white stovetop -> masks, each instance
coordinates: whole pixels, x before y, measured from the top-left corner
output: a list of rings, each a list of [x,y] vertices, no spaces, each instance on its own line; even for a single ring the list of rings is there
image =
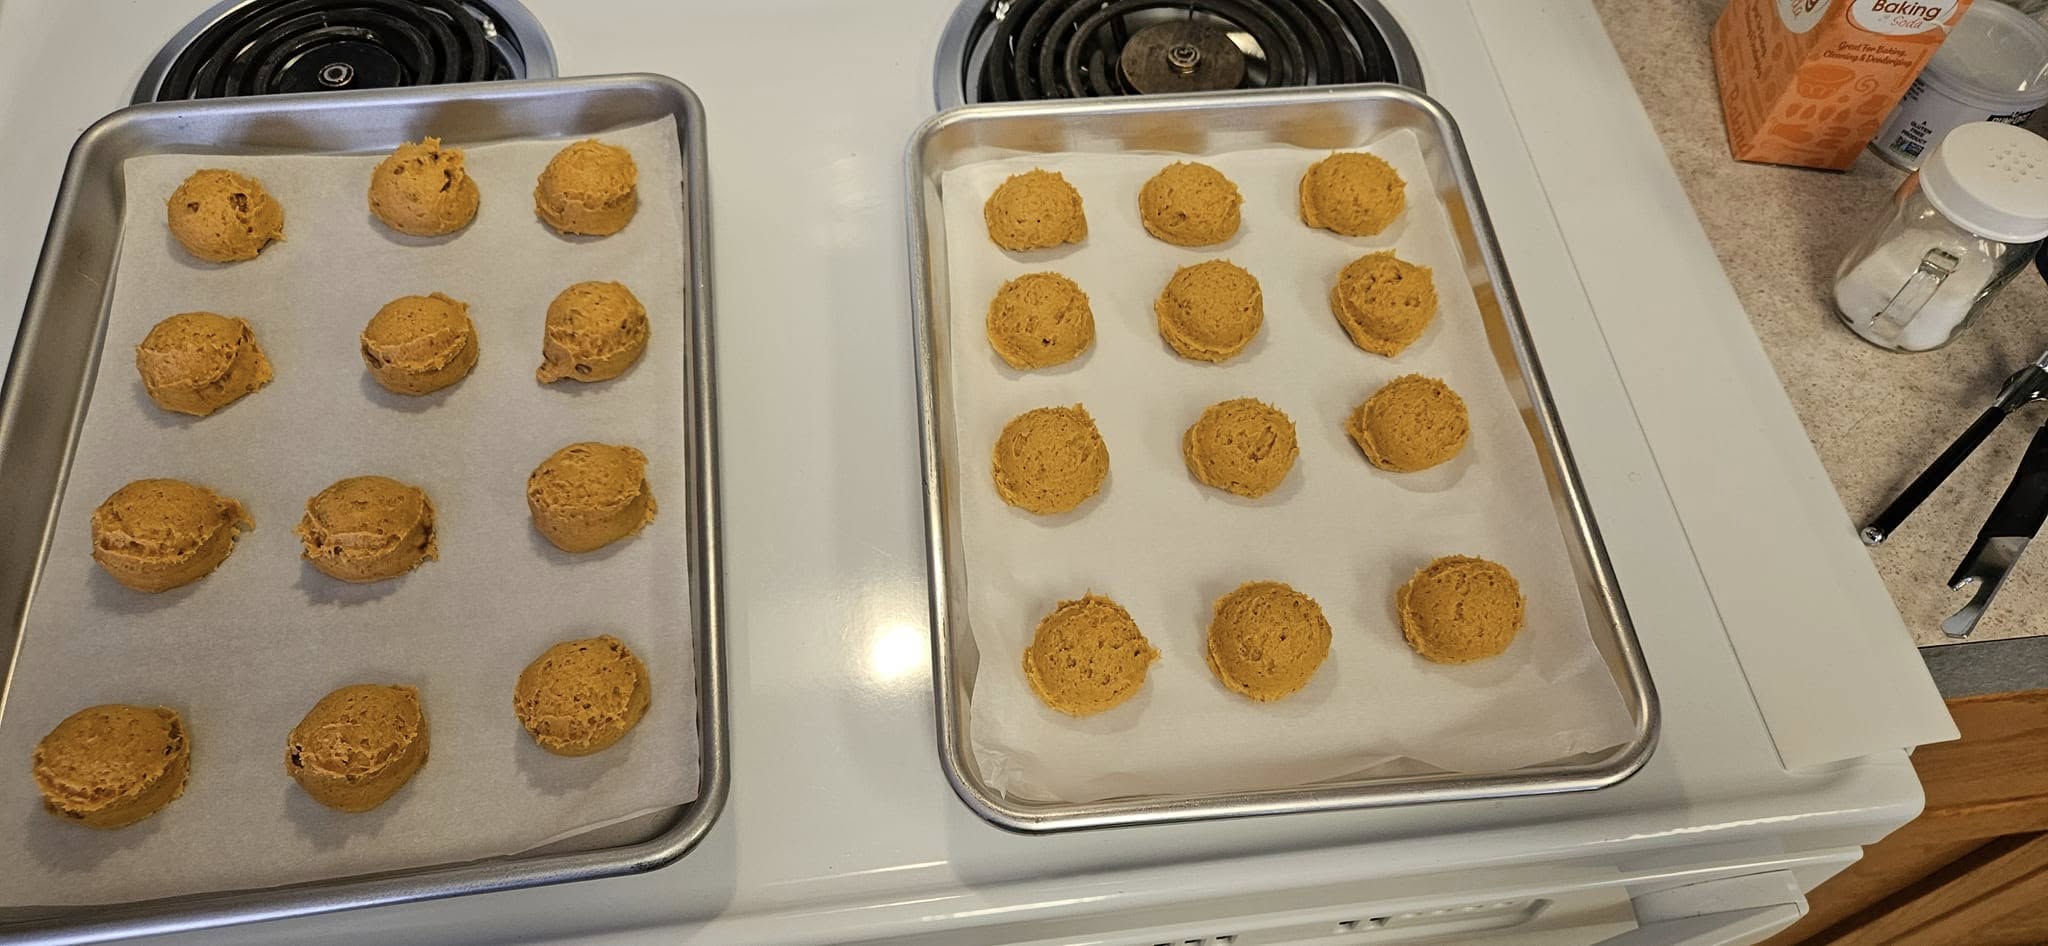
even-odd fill
[[[685,2],[681,0],[528,0],[554,41],[563,75],[659,71],[693,86],[708,108],[724,471],[733,776],[730,805],[707,839],[677,866],[642,876],[206,934],[194,942],[359,941],[366,935],[456,941],[572,936],[710,921],[699,941],[732,944],[901,936],[939,923],[1007,922],[1319,885],[1343,885],[1357,899],[1424,885],[1451,890],[1510,877],[1516,865],[1543,864],[1546,882],[1598,882],[1625,871],[1861,843],[1918,810],[1918,784],[1898,751],[1791,775],[1782,770],[1643,438],[1466,3],[1453,0],[1389,0],[1419,48],[1431,89],[1460,119],[1663,700],[1664,741],[1644,772],[1615,789],[1584,795],[1034,837],[1007,834],[978,821],[954,796],[936,766],[925,635],[925,579],[901,188],[903,148],[914,126],[933,113],[931,54],[954,0]],[[0,338],[12,335],[70,141],[93,120],[123,104],[156,46],[212,0],[0,0],[0,175],[11,203],[0,226]],[[1562,69],[1608,69],[1627,87],[1596,20],[1575,0],[1547,55]],[[1494,20],[1508,0],[1476,0],[1495,47],[1519,41]],[[1514,77],[1525,93],[1540,74]]]

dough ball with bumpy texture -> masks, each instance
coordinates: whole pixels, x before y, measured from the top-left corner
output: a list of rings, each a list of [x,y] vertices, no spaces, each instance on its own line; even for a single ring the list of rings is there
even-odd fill
[[[1482,558],[1455,555],[1437,559],[1419,571],[1398,589],[1396,604],[1405,639],[1418,654],[1432,662],[1452,664],[1465,663],[1499,655],[1509,647],[1523,627],[1525,604],[1517,581],[1505,567]]]
[[[1212,260],[1178,269],[1154,302],[1159,334],[1177,354],[1189,359],[1217,363],[1238,355],[1253,341],[1263,324],[1263,297],[1258,280],[1247,271],[1225,260]]]
[[[629,150],[588,138],[565,147],[550,160],[538,179],[534,193],[536,215],[554,229],[565,234],[599,236],[613,235],[626,227],[637,211],[637,166]]]
[[[641,721],[651,702],[651,685],[646,665],[621,641],[607,634],[591,638],[566,641],[553,645],[521,671],[514,688],[513,703],[516,718],[542,749],[560,756],[583,756],[613,746]]]
[[[330,808],[345,812],[365,812],[381,805],[412,779],[429,756],[429,733],[417,689],[411,686],[362,684],[343,687],[326,695],[313,706],[287,737],[285,770],[313,799]]]
[[[284,211],[257,179],[222,169],[202,169],[189,176],[167,199],[168,227],[176,239],[192,255],[204,261],[221,263],[253,259],[271,242],[283,239]]]
[[[1171,244],[1188,247],[1210,245],[1230,239],[1239,229],[1242,198],[1235,184],[1210,165],[1191,162],[1174,162],[1143,184],[1139,198],[1141,221],[1145,229],[1154,236]]]
[[[1055,272],[1030,273],[1005,283],[990,302],[985,326],[992,349],[1011,367],[1020,370],[1051,367],[1073,360],[1088,348],[1095,340],[1095,324],[1088,296],[1075,282]]]
[[[984,205],[984,218],[991,241],[1005,250],[1022,251],[1051,248],[1066,243],[1079,243],[1087,237],[1087,226],[1082,200],[1078,192],[1060,173],[1035,169],[1009,177],[993,192]]]
[[[157,323],[136,348],[136,366],[149,398],[163,410],[203,417],[261,388],[273,379],[273,369],[247,321],[208,312],[188,312],[171,316]]]
[[[645,475],[647,456],[632,447],[583,442],[562,448],[543,461],[530,475],[527,485],[527,497],[532,520],[537,530],[558,548],[571,553],[591,551],[638,532],[655,519],[658,509]]]
[[[1204,484],[1247,498],[1257,498],[1273,491],[1285,480],[1299,454],[1296,431],[1292,420],[1281,410],[1252,398],[1239,398],[1211,405],[1183,435],[1183,455],[1190,472]]]
[[[1259,702],[1275,701],[1301,690],[1328,656],[1333,632],[1316,601],[1281,582],[1259,581],[1245,584],[1216,600],[1207,639],[1207,663],[1226,688]]]
[[[1368,254],[1343,267],[1329,297],[1333,314],[1355,344],[1364,351],[1390,357],[1397,355],[1418,340],[1437,314],[1438,302],[1431,269],[1399,259],[1391,250]]]
[[[997,492],[1006,503],[1036,514],[1045,515],[1071,511],[1099,491],[1109,471],[1109,453],[1091,416],[1082,405],[1071,406],[1038,408],[1019,415],[1006,424],[993,448],[992,475]]]
[[[1378,156],[1360,152],[1335,153],[1312,165],[1304,174],[1299,184],[1300,216],[1307,226],[1327,229],[1345,236],[1371,236],[1382,232],[1405,210],[1405,182],[1394,168]]]
[[[91,515],[92,558],[117,582],[136,591],[157,593],[195,581],[214,571],[232,551],[242,528],[254,526],[243,505],[205,487],[175,479],[145,479],[129,483],[110,495]]]
[[[477,183],[467,174],[463,150],[443,147],[439,138],[427,137],[420,142],[402,144],[375,168],[368,190],[368,205],[373,215],[393,229],[413,236],[442,236],[464,228],[473,220],[481,204]]]
[[[179,714],[170,708],[109,704],[85,708],[64,719],[35,745],[31,772],[48,813],[61,819],[94,828],[109,829],[127,826],[158,812],[182,794],[189,776],[190,740]]]
[[[360,353],[373,379],[386,390],[405,395],[423,395],[451,386],[468,375],[479,357],[479,341],[466,304],[437,292],[426,296],[403,296],[382,306],[360,333]]]
[[[1079,600],[1063,601],[1038,624],[1033,640],[1023,654],[1023,669],[1030,687],[1052,709],[1076,717],[1097,714],[1126,702],[1143,687],[1149,665],[1161,655],[1148,642],[1126,609],[1108,598],[1090,594]]]
[[[1394,472],[1414,472],[1434,467],[1455,457],[1466,445],[1470,429],[1468,412],[1462,399],[1442,380],[1413,374],[1395,378],[1357,407],[1347,419],[1346,431],[1374,466]]]
[[[647,311],[631,290],[617,282],[590,281],[573,284],[558,294],[548,307],[544,323],[543,360],[535,375],[542,384],[566,379],[584,382],[608,381],[625,373],[643,353],[652,333]]]
[[[359,476],[339,480],[308,500],[306,512],[294,530],[303,543],[303,557],[322,573],[343,581],[363,583],[395,578],[438,556],[434,506],[423,490],[383,476]]]

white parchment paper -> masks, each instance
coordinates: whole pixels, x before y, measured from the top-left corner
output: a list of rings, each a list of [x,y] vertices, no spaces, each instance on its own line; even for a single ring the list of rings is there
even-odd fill
[[[562,239],[534,218],[533,180],[563,141],[519,141],[467,148],[483,202],[474,224],[450,238],[397,236],[368,216],[364,193],[378,156],[147,156],[126,164],[127,207],[104,353],[0,731],[0,906],[107,902],[279,884],[509,854],[697,797],[699,769],[689,585],[683,170],[674,122],[666,119],[600,136],[633,151],[640,169],[641,208],[627,230],[605,239]],[[192,775],[183,797],[151,819],[111,833],[65,824],[43,812],[27,768],[34,743],[69,712],[104,701],[167,705],[182,712],[192,737]],[[372,813],[340,814],[312,802],[283,771],[288,730],[327,691],[361,681],[419,686],[431,736],[430,759],[409,785]],[[189,478],[245,503],[256,522],[221,568],[203,581],[155,596],[115,584],[90,559],[89,514],[124,482],[145,477]],[[623,638],[648,664],[655,692],[645,721],[613,749],[585,758],[555,758],[534,746],[511,712],[516,674],[553,641],[603,632]],[[398,580],[361,586],[335,582],[304,564],[292,529],[311,495],[344,476],[377,473],[423,487],[436,507],[441,558]],[[532,529],[523,497],[526,477],[551,451],[581,439],[636,445],[646,453],[660,517],[637,537],[583,556],[559,553]],[[247,317],[276,370],[274,383],[206,419],[167,414],[147,401],[133,365],[133,348],[159,318],[195,309]],[[454,387],[419,399],[387,394],[366,376],[357,333],[386,300],[437,291],[468,302],[482,351],[474,373]],[[536,384],[545,307],[562,287],[589,278],[622,280],[646,305],[653,325],[649,349],[630,374],[602,385]],[[188,173],[207,166],[253,173],[285,207],[287,239],[250,262],[218,266],[192,261],[167,234],[163,200]]]
[[[1407,180],[1408,211],[1383,235],[1352,240],[1299,223],[1297,181],[1322,152],[1280,148],[1203,156],[1238,185],[1245,198],[1241,231],[1221,247],[1179,249],[1144,233],[1135,203],[1141,184],[1178,155],[1040,155],[972,164],[942,176],[953,353],[946,377],[954,402],[969,623],[981,656],[971,699],[971,738],[985,779],[1018,797],[1079,802],[1130,794],[1206,792],[1292,786],[1388,766],[1492,773],[1619,745],[1631,730],[1626,709],[1591,638],[1534,446],[1491,354],[1446,212],[1431,193],[1418,139],[1404,129],[1372,144]],[[1045,613],[1091,590],[1123,603],[1161,654],[1140,694],[1118,709],[1078,721],[1045,708],[1024,682],[1020,657]],[[1221,687],[1202,659],[1213,600],[1248,580],[1282,580],[1318,600],[1335,631],[1331,655],[1305,690],[1277,703],[1257,705]],[[1479,554],[1508,566],[1528,597],[1527,627],[1503,657],[1457,668],[1427,664],[1404,644],[1395,612],[1395,588],[1435,556]],[[1004,505],[990,483],[990,448],[1006,421],[1029,408],[1080,403],[1095,417],[1112,457],[1105,491],[1073,513],[1044,519]],[[1452,463],[1420,474],[1391,474],[1372,468],[1342,430],[1349,412],[1387,380],[1413,371],[1445,378],[1471,409],[1471,443]],[[1302,455],[1281,489],[1255,501],[1201,486],[1185,469],[1180,438],[1208,404],[1246,395],[1275,404],[1295,420]],[[1246,353],[1220,367],[1178,359],[1158,336],[1152,302],[1177,267],[1220,256],[1249,269],[1263,284],[1265,327]],[[1040,269],[1065,273],[1089,292],[1098,332],[1095,348],[1068,366],[1025,374],[1008,369],[986,344],[986,306],[1003,280]],[[1340,268],[1362,254],[1387,248],[1434,270],[1442,310],[1424,338],[1395,360],[1357,350],[1331,315],[1326,298]],[[981,205],[1004,177],[1036,166],[1061,171],[1084,197],[1090,234],[1081,246],[1010,255],[987,240]]]

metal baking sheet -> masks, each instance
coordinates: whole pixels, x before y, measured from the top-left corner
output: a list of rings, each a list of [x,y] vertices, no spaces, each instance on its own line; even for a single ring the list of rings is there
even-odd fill
[[[1655,693],[1510,283],[1454,121],[1427,96],[1391,85],[1335,89],[1194,95],[970,107],[940,114],[915,134],[907,155],[910,251],[924,462],[938,738],[942,765],[961,798],[983,818],[1014,831],[1042,831],[1592,790],[1619,782],[1641,767],[1654,747],[1659,723]],[[1196,157],[1282,146],[1322,151],[1359,148],[1404,128],[1420,140],[1429,180],[1423,185],[1445,209],[1493,357],[1535,449],[1594,644],[1627,709],[1629,738],[1611,749],[1555,763],[1498,771],[1456,773],[1397,767],[1366,775],[1254,790],[1123,795],[1095,801],[1046,801],[1003,792],[981,771],[974,749],[971,710],[980,655],[968,618],[961,479],[968,453],[985,452],[986,444],[955,444],[956,416],[947,373],[955,362],[942,177],[972,164],[1031,156],[1149,153]],[[1455,292],[1457,272],[1438,271],[1439,292]]]
[[[638,75],[149,105],[122,110],[88,129],[73,149],[0,402],[0,514],[0,605],[9,657],[18,655],[46,560],[103,349],[125,201],[123,165],[131,157],[161,154],[368,154],[432,132],[466,144],[537,138],[576,138],[672,118],[683,165],[683,240],[674,261],[682,272],[685,488],[662,512],[685,515],[689,556],[688,620],[693,629],[700,788],[695,801],[524,854],[272,888],[224,891],[111,906],[0,911],[0,940],[80,942],[602,877],[654,869],[680,858],[707,832],[726,799],[727,771],[715,419],[709,284],[708,199],[702,107],[688,89],[667,77]],[[12,658],[0,702],[17,689]]]

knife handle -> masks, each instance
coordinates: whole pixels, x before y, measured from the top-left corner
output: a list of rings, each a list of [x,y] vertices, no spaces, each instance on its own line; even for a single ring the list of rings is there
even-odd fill
[[[1885,541],[1997,427],[2007,415],[2008,409],[2002,406],[1994,406],[1987,409],[1883,510],[1859,534],[1866,545],[1875,546]]]

